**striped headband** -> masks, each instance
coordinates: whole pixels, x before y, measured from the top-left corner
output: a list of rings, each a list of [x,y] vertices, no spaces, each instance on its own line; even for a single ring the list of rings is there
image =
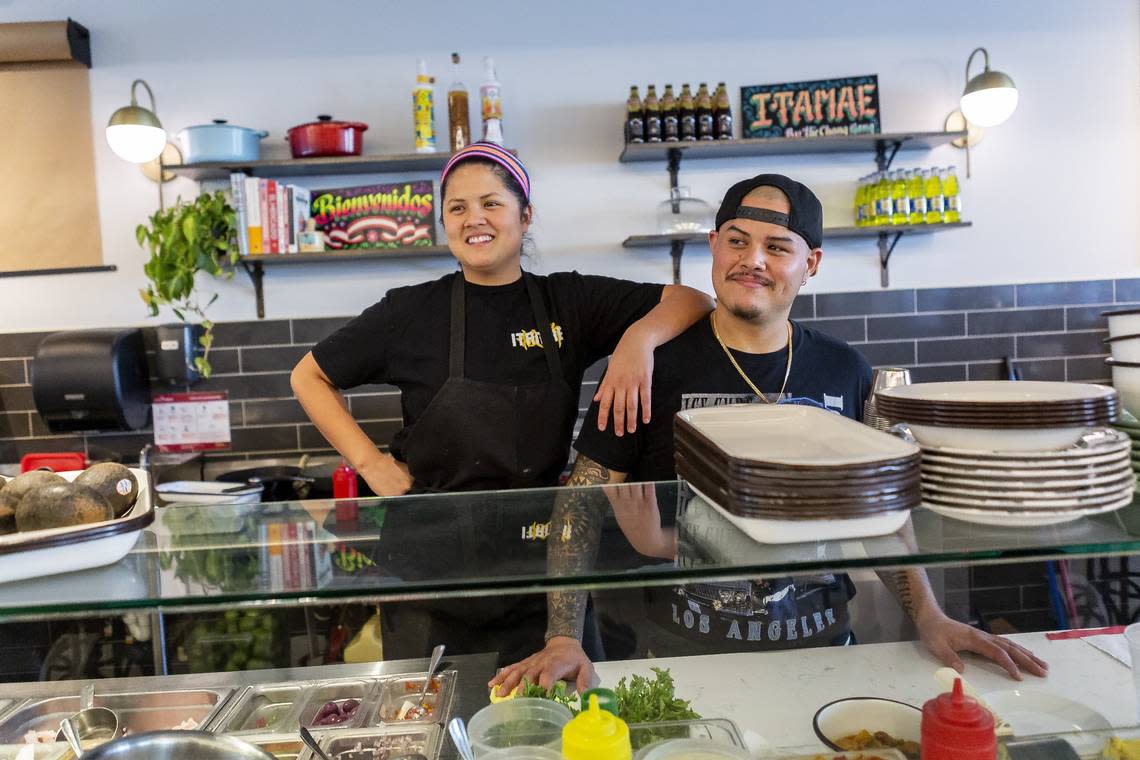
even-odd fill
[[[530,182],[528,173],[520,161],[511,153],[497,144],[484,141],[479,141],[470,144],[454,153],[445,166],[441,175],[441,185],[445,182],[448,175],[457,165],[464,161],[474,159],[483,159],[491,161],[507,170],[516,181],[522,189],[529,204],[531,194]]]

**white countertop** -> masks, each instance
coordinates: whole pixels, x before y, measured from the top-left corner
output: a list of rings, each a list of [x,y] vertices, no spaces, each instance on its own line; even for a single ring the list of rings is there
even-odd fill
[[[690,700],[695,711],[705,716],[733,719],[754,751],[770,747],[821,747],[812,730],[812,718],[819,707],[838,698],[876,695],[920,706],[941,691],[932,675],[941,665],[916,642],[813,648],[782,652],[716,655],[598,663],[597,670],[603,686],[612,686],[624,675],[636,673],[652,677],[651,667],[669,668],[675,681],[677,696]],[[1136,696],[1130,670],[1122,663],[1080,639],[1049,641],[1042,632],[1009,637],[1049,662],[1049,674],[1045,679],[1026,675],[1022,682],[1014,682],[1000,667],[966,653],[966,677],[981,694],[1016,689],[1048,691],[1080,702],[1102,714],[1115,727],[1135,727],[1138,722]]]

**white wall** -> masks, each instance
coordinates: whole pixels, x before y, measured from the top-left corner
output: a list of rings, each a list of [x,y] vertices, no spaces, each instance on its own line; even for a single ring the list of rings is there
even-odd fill
[[[1140,152],[1140,5],[1134,0],[927,3],[884,0],[711,4],[660,0],[652,3],[499,1],[482,13],[475,2],[242,2],[238,0],[0,0],[0,21],[76,18],[93,31],[92,115],[105,262],[118,265],[117,273],[0,279],[0,331],[143,323],[141,255],[132,230],[155,207],[156,187],[110,152],[100,134],[110,112],[127,102],[130,80],[144,76],[156,90],[160,118],[170,130],[224,116],[234,123],[271,131],[266,153],[287,155],[283,131],[322,112],[368,122],[367,152],[407,151],[411,144],[410,91],[416,56],[426,56],[445,87],[447,54],[454,49],[465,55],[465,81],[472,89],[480,83],[482,54],[494,54],[505,89],[506,140],[520,151],[534,178],[540,270],[570,269],[665,282],[671,276],[667,252],[624,251],[619,242],[630,234],[652,232],[655,206],[668,192],[664,165],[618,165],[622,102],[630,83],[726,80],[737,109],[739,85],[878,73],[884,131],[938,130],[962,90],[966,55],[978,44],[989,46],[993,66],[1012,75],[1022,101],[1012,120],[990,132],[974,154],[974,176],[963,188],[964,213],[975,228],[900,242],[892,263],[892,287],[914,287],[1140,276]],[[268,318],[352,314],[380,298],[387,288],[438,276],[451,268],[440,261],[275,268],[265,277]],[[874,168],[869,156],[812,156],[688,163],[681,182],[715,205],[728,184],[758,171],[782,171],[804,180],[822,196],[829,224],[849,224],[854,179]],[[879,282],[874,243],[861,241],[828,245],[821,275],[808,286],[817,292],[875,289]],[[221,297],[210,312],[217,321],[254,318],[252,288],[241,273],[234,281],[216,285]],[[963,153],[943,147],[931,153],[902,153],[896,166],[964,165]],[[684,281],[708,290],[708,254],[693,251],[685,258]],[[197,185],[181,179],[167,186],[168,197],[193,195]]]

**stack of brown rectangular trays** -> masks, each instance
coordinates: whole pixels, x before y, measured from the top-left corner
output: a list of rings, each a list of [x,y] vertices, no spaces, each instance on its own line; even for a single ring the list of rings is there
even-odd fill
[[[861,537],[895,532],[906,520],[910,509],[920,504],[920,452],[916,445],[862,425],[830,411],[810,406],[752,404],[709,408],[679,412],[674,425],[676,471],[703,498],[755,539],[772,543]]]

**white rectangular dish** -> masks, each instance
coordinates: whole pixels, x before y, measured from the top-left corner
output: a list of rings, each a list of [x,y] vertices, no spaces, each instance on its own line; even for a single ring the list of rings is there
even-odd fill
[[[136,502],[124,516],[107,521],[63,528],[11,533],[0,537],[0,583],[5,583],[110,565],[122,559],[136,543],[142,530],[154,521],[154,507],[151,501],[147,473],[141,469],[130,468],[138,483],[139,491]],[[60,475],[71,482],[81,471],[59,472]],[[82,551],[73,550],[81,545]]]
[[[790,404],[767,405],[759,404],[741,404],[677,412],[677,419],[686,424],[731,458],[795,467],[836,467],[867,464],[916,456],[920,452],[916,445],[850,420],[836,413],[813,407]]]

